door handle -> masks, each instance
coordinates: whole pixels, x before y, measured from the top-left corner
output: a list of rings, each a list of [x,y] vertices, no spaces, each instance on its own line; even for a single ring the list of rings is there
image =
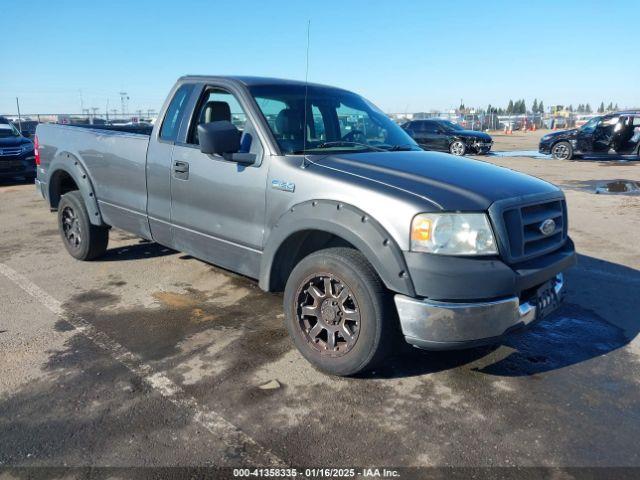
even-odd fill
[[[175,173],[178,173],[185,174],[189,172],[189,164],[188,162],[180,161],[176,161],[175,163],[174,161],[173,169]]]

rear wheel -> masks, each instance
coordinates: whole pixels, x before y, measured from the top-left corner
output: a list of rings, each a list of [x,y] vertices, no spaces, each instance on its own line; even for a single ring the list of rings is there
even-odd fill
[[[359,251],[348,248],[330,248],[310,254],[298,263],[289,276],[285,289],[284,302],[286,325],[293,342],[307,360],[320,370],[337,375],[352,375],[372,368],[385,358],[395,338],[395,318],[389,304],[389,297],[384,286],[371,265]]]
[[[554,159],[563,160],[571,160],[573,157],[573,149],[570,143],[565,141],[562,141],[555,144],[552,148],[551,152]]]
[[[455,140],[450,146],[450,153],[457,156],[461,156],[465,155],[466,151],[466,147],[465,143],[459,140]]]
[[[102,256],[106,251],[108,243],[108,228],[91,224],[89,220],[89,216],[83,199],[79,191],[74,191],[64,194],[61,198],[58,207],[58,218],[59,230],[64,244],[70,255],[79,260],[91,260]]]

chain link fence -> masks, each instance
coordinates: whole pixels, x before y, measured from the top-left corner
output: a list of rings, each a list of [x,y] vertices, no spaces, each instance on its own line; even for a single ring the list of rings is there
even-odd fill
[[[466,129],[479,131],[492,130],[521,130],[534,128],[571,128],[584,122],[580,115],[559,116],[536,114],[506,115],[490,114],[462,114],[451,112],[422,112],[418,113],[389,113],[389,117],[400,125],[408,121],[435,118],[450,120]],[[4,117],[15,124],[26,136],[33,136],[38,123],[44,123],[106,125],[130,125],[151,126],[156,122],[157,112],[150,110],[146,112],[140,111],[134,114],[113,112],[109,113],[46,113],[24,114],[0,114],[0,118]],[[239,122],[243,123],[240,118],[233,118]]]

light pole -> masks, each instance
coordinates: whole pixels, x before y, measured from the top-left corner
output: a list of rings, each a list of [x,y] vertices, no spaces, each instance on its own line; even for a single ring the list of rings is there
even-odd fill
[[[129,99],[127,92],[122,91],[118,93],[120,94],[121,104],[122,114],[124,118],[126,114],[126,103]]]

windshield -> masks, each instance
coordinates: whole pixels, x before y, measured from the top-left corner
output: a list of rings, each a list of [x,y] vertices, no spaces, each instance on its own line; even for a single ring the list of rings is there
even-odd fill
[[[263,85],[249,88],[263,114],[283,154],[322,153],[341,151],[354,152],[404,150],[421,150],[412,138],[375,106],[363,98],[353,93],[330,87],[295,85]],[[306,113],[305,110],[305,92],[306,94]]]
[[[13,137],[20,136],[20,134],[18,130],[11,124],[7,123],[0,123],[0,138],[7,137]]]
[[[458,131],[465,130],[461,126],[452,122],[447,120],[437,122],[441,125],[447,130],[451,130]]]

